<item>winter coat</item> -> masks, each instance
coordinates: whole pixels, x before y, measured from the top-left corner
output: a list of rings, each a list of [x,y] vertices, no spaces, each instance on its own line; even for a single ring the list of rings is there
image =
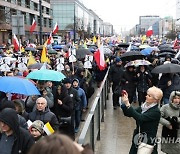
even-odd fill
[[[71,87],[68,89],[68,93],[71,98],[72,98],[73,104],[73,108],[76,108],[74,107],[79,106],[81,100],[79,96],[78,92],[75,88]]]
[[[163,92],[163,97],[165,98],[169,98],[172,91],[179,90],[180,90],[180,76],[178,74],[174,74],[173,77],[169,74],[164,74],[163,76],[162,74],[160,81],[159,80],[158,86]],[[170,79],[172,83],[169,87],[167,84],[169,80],[170,81]]]
[[[139,75],[141,76],[137,77],[137,82],[138,80],[137,85],[137,91],[142,92],[146,92],[150,86],[149,84],[151,80],[152,76],[149,71],[144,71],[146,72],[137,72],[141,74]]]
[[[72,99],[68,94],[67,88],[64,86],[61,87],[61,91],[60,95],[56,90],[55,101],[55,112],[58,117],[60,116],[61,117],[68,117],[72,115],[73,107],[73,103]],[[58,99],[62,101],[62,105],[59,105],[58,103]]]
[[[124,72],[122,80],[122,89],[126,90],[130,96],[132,94],[133,95],[136,89],[136,83],[137,79],[136,75],[134,71],[132,72],[131,72],[127,70],[127,71]]]
[[[115,84],[119,84],[121,82],[122,78],[124,72],[122,66],[119,66],[115,64],[113,64],[110,68],[109,72],[109,76],[108,77],[111,83],[112,82]]]
[[[44,112],[36,110],[30,113],[29,114],[29,120],[33,121],[32,122],[36,120],[41,120],[45,125],[48,121],[49,122],[51,126],[52,126],[54,130],[58,130],[59,124],[58,120],[55,114],[48,109],[50,108],[46,108]]]
[[[28,151],[34,143],[34,139],[33,138],[28,131],[20,127],[18,121],[18,117],[16,111],[12,109],[8,108],[7,108],[3,110],[2,110],[0,114],[0,121],[2,121],[8,125],[13,131],[13,136],[14,134],[15,138],[12,148],[12,154],[19,154],[17,153],[27,154],[28,152]],[[2,133],[1,135],[0,133],[0,141],[1,139]]]
[[[140,128],[140,133],[143,134],[147,134],[147,144],[155,145],[152,142],[152,138],[153,140],[156,136],[158,128],[158,126],[160,118],[160,111],[158,107],[158,105],[156,105],[153,107],[147,110],[146,112],[142,113],[141,114],[142,110],[141,107],[139,107],[136,109],[135,109],[132,107],[127,108],[123,103],[122,108],[123,112],[125,116],[132,117],[136,120],[136,129],[135,129],[133,134],[132,145],[129,153],[132,154],[136,154],[137,152],[137,146],[134,141],[136,135],[136,138],[139,132],[139,126]],[[153,153],[153,154],[157,153],[157,149],[155,147]]]
[[[173,137],[173,136],[180,137],[180,108],[179,106],[175,106],[172,102],[172,94],[174,93],[171,93],[170,100],[169,98],[170,102],[171,103],[163,105],[160,110],[161,112],[161,117],[160,122],[163,126],[162,134],[162,138],[167,139],[167,137],[168,134],[172,136],[169,136],[168,137],[169,138]],[[169,153],[174,154],[179,153],[180,147],[179,148],[179,143],[162,143],[161,146],[162,151],[166,153]],[[173,126],[172,119],[174,119],[171,117],[177,117],[177,125],[178,129],[174,128],[177,126]],[[167,128],[170,124],[174,127],[173,128],[172,130],[171,130]],[[172,142],[173,138],[171,140]],[[174,140],[176,140],[175,138]],[[179,93],[180,95],[180,92]]]

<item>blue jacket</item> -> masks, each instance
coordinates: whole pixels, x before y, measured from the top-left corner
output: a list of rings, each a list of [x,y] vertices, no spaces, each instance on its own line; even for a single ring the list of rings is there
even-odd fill
[[[82,88],[78,87],[74,89],[77,89],[78,93],[79,96],[81,100],[79,104],[80,105],[75,108],[77,110],[81,109],[86,108],[87,104],[87,100],[85,92]]]

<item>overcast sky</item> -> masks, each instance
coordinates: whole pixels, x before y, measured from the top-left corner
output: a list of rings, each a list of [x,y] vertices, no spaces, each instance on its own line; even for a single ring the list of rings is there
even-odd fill
[[[109,22],[114,25],[116,32],[120,32],[122,27],[123,30],[127,30],[139,23],[139,16],[148,15],[158,15],[161,17],[169,16],[173,16],[173,18],[176,18],[176,0],[106,0],[81,0],[85,6],[89,9],[92,9],[103,21],[108,22]]]

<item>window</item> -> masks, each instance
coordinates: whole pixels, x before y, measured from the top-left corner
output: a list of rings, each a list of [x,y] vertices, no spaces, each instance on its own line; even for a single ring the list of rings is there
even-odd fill
[[[29,0],[25,0],[25,6],[26,8],[30,8],[30,1]]]
[[[3,22],[5,22],[6,18],[5,11],[5,7],[1,6],[0,7],[0,13],[1,19],[0,23]]]
[[[49,19],[49,28],[52,28],[52,19]]]
[[[36,3],[34,3],[34,10],[37,11],[38,11],[38,4]]]
[[[17,0],[17,5],[20,5],[21,7],[21,0]]]
[[[49,8],[46,8],[46,14],[48,14],[49,16],[50,10],[49,12]]]
[[[45,18],[43,19],[44,23],[44,27],[47,27],[47,18]]]
[[[24,15],[24,24],[27,24],[27,21],[26,12],[21,12],[22,15]]]
[[[17,15],[17,11],[14,9],[10,9],[10,14],[13,15]]]

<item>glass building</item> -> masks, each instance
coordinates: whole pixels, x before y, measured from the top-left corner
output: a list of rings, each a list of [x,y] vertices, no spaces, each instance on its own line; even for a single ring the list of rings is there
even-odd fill
[[[59,26],[59,35],[63,36],[63,39],[67,40],[71,39],[73,40],[75,36],[76,41],[78,39],[90,38],[94,35],[104,35],[104,31],[103,20],[98,17],[92,10],[88,9],[78,0],[51,0],[51,6],[53,10],[53,26],[57,22]],[[112,24],[110,29],[112,29]]]

